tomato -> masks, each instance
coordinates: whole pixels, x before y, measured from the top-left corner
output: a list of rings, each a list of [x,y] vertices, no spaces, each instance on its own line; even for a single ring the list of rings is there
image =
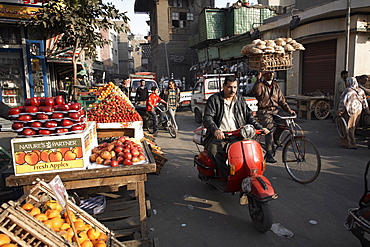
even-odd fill
[[[111,167],[118,167],[119,166],[119,162],[116,160],[112,160],[111,163]]]
[[[28,106],[39,106],[40,104],[40,98],[38,97],[33,97],[31,98],[27,98],[25,101],[25,105]]]
[[[59,128],[61,129],[57,129],[56,132],[57,133],[63,133],[68,132],[68,129],[64,128]]]
[[[40,104],[43,106],[52,106],[54,105],[54,101],[53,97],[44,97],[46,98],[41,98]]]
[[[71,109],[68,107],[71,107],[67,104],[60,104],[62,105],[58,105],[57,108],[58,111],[68,111]]]
[[[48,115],[43,113],[40,113],[36,115],[36,119],[39,120],[45,120],[49,119],[49,116]]]
[[[52,106],[43,106],[39,107],[38,111],[41,112],[53,112],[54,111],[54,107]]]

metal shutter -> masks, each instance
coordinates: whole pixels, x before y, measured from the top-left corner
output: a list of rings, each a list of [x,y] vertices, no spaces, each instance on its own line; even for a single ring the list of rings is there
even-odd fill
[[[315,92],[317,90],[328,93],[333,93],[335,85],[336,59],[337,39],[320,42],[306,44],[304,45],[306,49],[303,53],[302,72],[302,94]]]

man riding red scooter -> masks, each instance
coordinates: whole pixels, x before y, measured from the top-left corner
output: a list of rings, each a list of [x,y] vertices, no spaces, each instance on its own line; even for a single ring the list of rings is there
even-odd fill
[[[259,130],[260,134],[265,134],[270,133],[268,129],[262,127],[254,118],[250,109],[247,105],[243,97],[236,95],[238,83],[233,76],[225,78],[222,91],[211,96],[207,101],[203,121],[203,125],[207,130],[203,143],[205,150],[195,157],[194,161],[199,173],[199,177],[202,181],[206,181],[221,191],[226,192],[241,192],[240,196],[249,202],[249,209],[254,225],[259,231],[264,232],[270,229],[272,223],[271,214],[266,207],[268,201],[277,198],[277,196],[268,180],[262,175],[266,165],[260,144],[254,140],[249,139],[255,135],[255,129]]]

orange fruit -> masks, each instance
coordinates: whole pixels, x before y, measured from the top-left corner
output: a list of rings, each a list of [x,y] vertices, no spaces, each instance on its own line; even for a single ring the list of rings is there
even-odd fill
[[[70,216],[72,220],[72,222],[75,222],[76,221],[76,217],[74,213],[71,211],[69,211]],[[67,223],[71,225],[71,223],[67,214],[67,212],[64,212],[64,218],[66,222]]]
[[[81,247],[93,247],[93,243],[89,240],[85,240],[81,245]]]
[[[71,226],[67,223],[64,222],[60,228],[61,230],[65,230],[69,228],[71,228]]]
[[[45,201],[45,205],[46,209],[58,210],[60,212],[63,210],[61,205],[55,200],[51,200],[46,202]]]
[[[1,247],[17,247],[17,245],[11,243],[8,243],[1,245]]]
[[[68,231],[64,230],[62,230],[58,232],[58,234],[67,240],[71,240],[71,236],[69,235]]]
[[[35,207],[33,208],[29,211],[29,215],[30,213],[33,217],[34,216],[41,213],[41,210],[39,208]]]
[[[42,213],[34,215],[34,218],[40,221],[44,221],[48,220],[48,219],[47,215],[46,215]]]
[[[85,223],[81,221],[77,220],[73,223],[76,230],[79,231],[85,230]]]
[[[77,234],[79,243],[83,243],[84,241],[88,240],[88,236],[87,236],[86,232],[82,231]],[[77,242],[74,236],[73,235],[72,240],[75,242]]]
[[[99,238],[100,237],[100,233],[101,233],[99,229],[95,228],[91,228],[93,229],[89,229],[87,232],[87,234],[90,240],[95,240]]]
[[[52,228],[52,222],[49,218],[48,220],[43,221],[44,224],[50,228]]]
[[[103,241],[102,241],[98,242],[98,243],[93,246],[95,247],[106,247],[107,246],[105,242]]]
[[[68,228],[67,231],[71,239],[74,235],[74,233],[72,228]]]
[[[50,219],[57,217],[61,217],[60,213],[61,212],[55,209],[48,209],[45,213],[49,220]]]
[[[30,203],[26,203],[21,206],[21,207],[27,211],[29,211],[33,208],[35,207]]]
[[[59,230],[63,224],[64,222],[60,217],[56,217],[51,219],[52,223],[52,227],[50,227],[54,230]]]
[[[5,234],[0,234],[0,245],[3,245],[11,242],[11,239]]]
[[[98,239],[105,242],[108,240],[108,237],[105,233],[101,232],[99,238]]]

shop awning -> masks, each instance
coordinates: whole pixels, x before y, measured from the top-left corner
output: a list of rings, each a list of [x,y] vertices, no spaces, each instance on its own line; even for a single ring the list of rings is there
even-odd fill
[[[47,60],[47,62],[60,63],[66,63],[71,64],[72,62],[73,51],[73,47],[65,48],[63,49],[57,46],[61,38],[64,34],[61,34],[48,39],[47,38],[46,45],[46,49],[45,56]],[[80,60],[79,62],[78,60],[77,64],[81,64]],[[78,51],[75,55],[79,55]]]

